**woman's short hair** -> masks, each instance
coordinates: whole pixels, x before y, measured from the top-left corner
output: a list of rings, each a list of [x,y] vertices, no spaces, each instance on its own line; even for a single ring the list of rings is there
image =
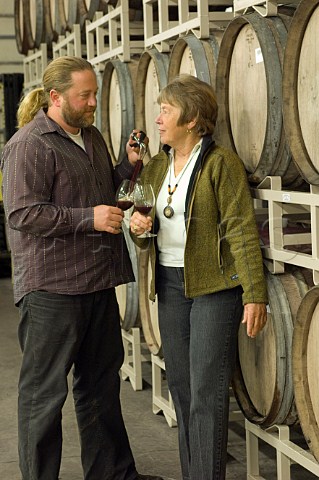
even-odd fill
[[[218,105],[213,87],[207,83],[191,75],[185,74],[180,74],[163,89],[160,93],[157,100],[159,104],[163,103],[167,103],[180,108],[181,114],[178,121],[178,125],[184,125],[196,118],[196,125],[194,128],[200,136],[213,133],[215,128],[218,112]]]
[[[49,63],[44,71],[42,81],[43,86],[35,89],[26,94],[22,99],[19,106],[17,114],[17,123],[19,128],[20,128],[33,119],[37,112],[42,108],[47,109],[51,102],[50,97],[50,91],[53,89],[63,94],[72,87],[73,83],[72,77],[72,73],[81,71],[90,70],[94,71],[92,64],[83,58],[70,56],[62,56],[53,60]]]

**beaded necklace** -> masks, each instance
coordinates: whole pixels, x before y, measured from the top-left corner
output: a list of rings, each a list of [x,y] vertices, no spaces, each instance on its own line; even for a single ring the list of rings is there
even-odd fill
[[[178,186],[178,185],[187,169],[201,145],[197,145],[197,148],[195,148],[192,154],[188,160],[182,171],[177,178],[177,182],[174,187],[175,188],[171,189],[171,183],[172,171],[174,160],[173,156],[172,158],[170,166],[169,178],[168,191],[167,205],[164,207],[163,212],[164,216],[169,219],[173,217],[175,212],[171,205],[172,201],[172,197]]]

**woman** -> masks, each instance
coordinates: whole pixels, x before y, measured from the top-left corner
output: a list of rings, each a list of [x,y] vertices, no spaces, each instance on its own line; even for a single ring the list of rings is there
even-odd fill
[[[168,384],[175,406],[179,430],[179,446],[183,479],[200,480],[225,479],[229,405],[229,386],[235,363],[238,330],[242,317],[250,337],[255,337],[265,324],[267,295],[261,253],[251,197],[243,164],[236,154],[216,144],[212,138],[217,118],[218,109],[214,92],[211,86],[190,75],[181,75],[164,88],[159,96],[160,114],[156,119],[163,148],[147,165],[142,172],[142,180],[153,185],[157,201],[153,218],[144,216],[137,212],[132,215],[130,226],[136,242],[143,248],[147,248],[149,240],[137,238],[140,234],[154,226],[158,237],[149,245],[153,273],[150,298],[158,297],[158,316]]]

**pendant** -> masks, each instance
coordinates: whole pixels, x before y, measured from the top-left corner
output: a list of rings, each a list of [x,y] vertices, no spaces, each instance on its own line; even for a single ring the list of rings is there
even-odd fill
[[[174,212],[173,208],[169,205],[168,205],[163,209],[163,213],[166,218],[172,218],[174,214]]]

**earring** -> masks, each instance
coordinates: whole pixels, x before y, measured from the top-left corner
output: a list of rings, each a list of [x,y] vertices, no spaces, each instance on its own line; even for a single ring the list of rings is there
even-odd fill
[[[187,132],[188,134],[192,133],[192,129],[188,129],[187,127]]]

